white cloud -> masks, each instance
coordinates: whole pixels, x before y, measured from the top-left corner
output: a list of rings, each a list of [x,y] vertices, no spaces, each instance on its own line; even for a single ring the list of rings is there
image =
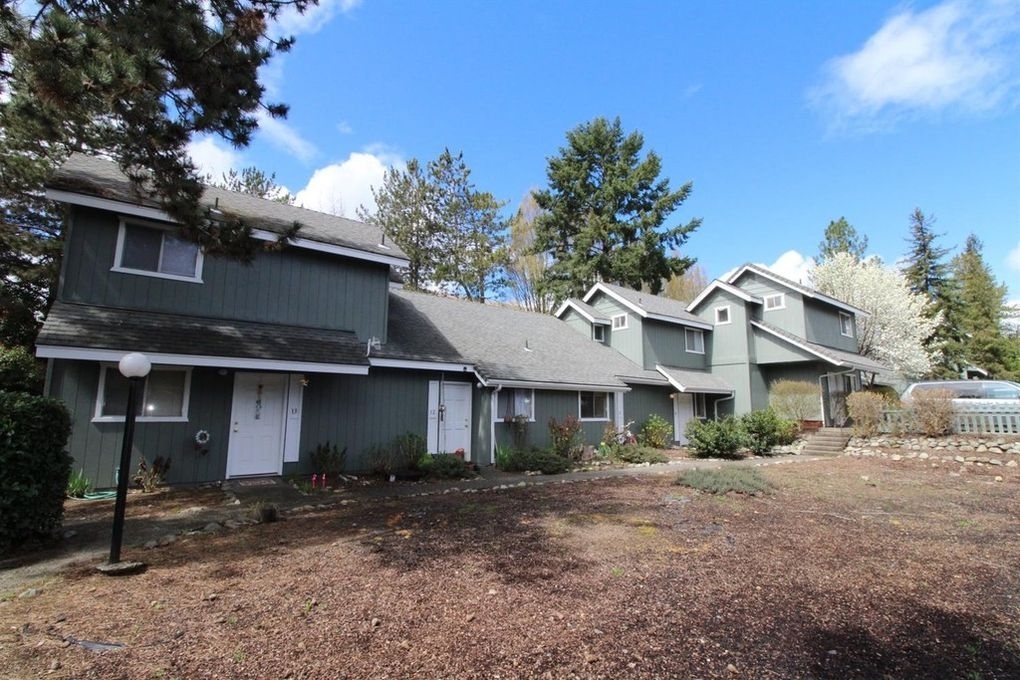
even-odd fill
[[[187,150],[192,162],[196,165],[201,176],[210,176],[215,181],[221,180],[223,175],[233,168],[239,167],[242,159],[240,154],[232,148],[223,144],[213,137],[204,137],[196,141],[192,140],[188,143]]]
[[[894,15],[856,52],[832,59],[824,66],[825,82],[809,94],[813,103],[831,116],[834,127],[878,128],[887,126],[902,117],[951,110],[973,112],[1015,105],[1020,78],[1016,36],[1020,34],[1020,5],[1012,0],[948,0],[924,11],[903,10]]]
[[[346,121],[341,121],[336,125],[337,129],[341,134],[348,135],[353,133],[353,127]]]
[[[382,186],[384,174],[389,167],[403,167],[405,161],[383,147],[374,147],[361,152],[352,152],[345,161],[329,165],[315,171],[305,187],[296,194],[296,204],[308,208],[355,219],[359,206],[364,206],[370,212],[376,210],[371,188]]]
[[[360,5],[363,0],[320,0],[317,5],[309,5],[304,13],[300,13],[291,7],[286,9],[278,16],[277,25],[282,35],[287,36],[292,36],[315,33],[332,20],[337,13],[347,13]]]
[[[785,252],[774,262],[766,267],[776,273],[787,278],[805,285],[810,285],[810,273],[816,263],[812,257],[806,257],[795,250],[790,250]]]
[[[308,161],[318,154],[317,148],[310,142],[301,137],[297,132],[282,120],[263,113],[258,116],[259,129],[265,132],[270,142],[274,145],[302,161]]]
[[[1006,260],[1006,264],[1009,269],[1020,272],[1020,243],[1018,243],[1016,247],[1011,250],[1007,255]]]

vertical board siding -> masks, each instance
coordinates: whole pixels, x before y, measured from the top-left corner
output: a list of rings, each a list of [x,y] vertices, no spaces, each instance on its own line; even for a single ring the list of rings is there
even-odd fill
[[[579,417],[578,391],[543,390],[535,390],[535,421],[527,424],[526,447],[548,448],[552,444],[549,430],[549,420],[554,417],[559,423],[568,415]],[[615,395],[610,392],[608,405],[609,421],[582,421],[579,439],[583,444],[598,445],[601,440],[606,425],[612,422]],[[513,446],[512,425],[498,421],[495,425],[497,445]]]
[[[644,366],[642,321],[641,317],[603,293],[599,293],[588,302],[593,307],[602,315],[610,319],[616,315],[626,313],[628,317],[628,328],[616,330],[609,326],[606,331],[607,335],[607,344],[618,351],[630,360],[640,366]]]
[[[213,369],[196,368],[192,372],[188,422],[136,422],[131,465],[128,472],[133,477],[143,456],[150,464],[157,456],[170,457],[171,463],[166,482],[171,484],[204,482],[222,479],[225,471],[227,437],[232,389],[232,376],[221,376]],[[52,360],[54,370],[49,394],[65,402],[72,414],[72,431],[67,447],[74,460],[73,470],[82,470],[97,489],[115,487],[124,427],[123,422],[92,422],[97,395],[101,364],[94,362]],[[199,428],[210,432],[209,452],[203,456],[194,447],[194,435]]]
[[[842,335],[840,328],[840,317],[839,310],[831,305],[805,299],[806,333],[806,339],[812,342],[850,352],[858,352],[856,321],[851,313],[853,332],[853,338]]]
[[[674,367],[701,370],[707,366],[712,352],[713,332],[702,330],[705,353],[701,354],[686,351],[685,326],[644,319],[642,323],[643,333],[643,347],[644,369],[654,369],[657,364]]]
[[[372,469],[372,448],[388,445],[396,437],[408,432],[426,437],[428,396],[428,381],[439,379],[439,373],[429,372],[373,369],[370,376],[352,376],[315,374],[309,376],[310,382],[304,393],[301,441],[301,461],[285,464],[284,474],[305,474],[311,472],[309,454],[317,445],[328,441],[347,448],[346,469],[352,472],[363,472]],[[479,394],[473,401],[473,419],[482,429],[481,412],[477,401],[482,398]],[[484,444],[477,436],[473,442],[473,449]],[[455,381],[448,375],[447,382]],[[483,449],[479,454],[488,455]]]
[[[625,422],[632,422],[631,431],[637,434],[650,415],[657,414],[673,426],[673,401],[669,398],[673,388],[665,386],[661,387],[640,385],[632,385],[632,390],[624,395],[624,416]],[[673,439],[676,440],[677,433],[673,433]]]
[[[114,261],[119,221],[115,214],[78,208],[67,249],[64,283],[61,289],[61,300],[119,308],[138,309],[212,317],[353,331],[364,340],[372,336],[385,337],[388,288],[388,266],[291,247],[278,252],[259,252],[252,264],[205,256],[201,284],[110,271]]]

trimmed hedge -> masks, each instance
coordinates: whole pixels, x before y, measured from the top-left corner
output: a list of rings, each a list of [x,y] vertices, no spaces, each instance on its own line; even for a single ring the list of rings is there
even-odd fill
[[[559,474],[569,471],[572,465],[570,460],[549,450],[531,449],[533,450],[514,450],[507,457],[504,469],[508,471],[539,471],[545,474]]]
[[[48,536],[59,528],[62,520],[64,498],[71,469],[72,459],[65,449],[71,428],[70,414],[59,400],[17,392],[0,392],[0,547],[5,548],[26,540]]]

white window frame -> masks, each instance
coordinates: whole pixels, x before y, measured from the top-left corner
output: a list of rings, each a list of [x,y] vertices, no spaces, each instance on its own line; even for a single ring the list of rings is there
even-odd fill
[[[151,371],[180,372],[185,373],[184,388],[182,399],[181,416],[150,416],[140,415],[136,416],[136,422],[188,422],[192,368],[188,367],[159,365],[161,366],[153,366]],[[113,363],[101,363],[95,406],[92,422],[125,422],[125,416],[103,415],[103,408],[105,404],[105,393],[106,377],[109,370],[119,371],[118,365]],[[142,393],[139,397],[144,405],[148,381],[146,380]]]
[[[598,324],[593,324],[592,328],[593,330],[593,339],[597,342],[604,343],[606,338],[605,329],[604,325]]]
[[[493,417],[493,422],[505,422],[506,414],[499,412],[500,395],[514,393],[514,409],[516,412],[517,397],[518,393],[526,393],[525,400],[529,407],[530,413],[519,414],[515,412],[514,416],[519,415],[527,415],[527,422],[535,422],[535,393],[534,389],[522,388],[502,388],[496,395],[496,408]]]
[[[784,309],[785,307],[785,293],[776,293],[774,294],[766,295],[763,299],[765,311],[770,311]]]
[[[731,308],[730,305],[715,307],[715,325],[726,325],[732,322]],[[724,320],[719,317],[725,316]]]
[[[612,326],[612,330],[622,330],[628,328],[628,314],[624,313],[624,314],[615,315],[611,318]]]
[[[851,315],[843,312],[839,312],[840,334],[845,337],[853,337],[853,319]]]
[[[598,421],[605,422],[610,420],[610,393],[591,390],[585,390],[579,391],[577,396],[578,400],[578,419],[583,422],[594,422]],[[583,417],[581,409],[582,401],[582,394],[593,394],[591,395],[602,394],[605,398],[605,410],[604,415],[600,416],[587,417]]]
[[[126,236],[126,230],[128,226],[154,230],[160,232],[165,240],[166,234],[172,231],[165,226],[141,220],[120,218],[114,264],[110,271],[128,274],[145,276],[192,283],[203,283],[202,274],[204,259],[204,254],[201,248],[196,245],[197,251],[195,265],[195,273],[192,277],[168,273],[126,267],[122,265],[122,259]],[[162,259],[162,241],[160,259]]]
[[[704,332],[699,329],[694,329],[685,327],[684,331],[685,345],[685,352],[704,355],[705,353],[705,341]],[[700,342],[701,346],[700,350],[692,347],[691,337],[699,337],[701,338]]]

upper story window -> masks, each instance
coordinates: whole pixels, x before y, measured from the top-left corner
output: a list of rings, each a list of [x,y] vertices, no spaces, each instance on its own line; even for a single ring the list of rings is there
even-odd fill
[[[848,314],[841,312],[839,314],[840,331],[843,336],[849,337],[853,337],[853,318]]]
[[[704,335],[703,331],[689,328],[685,328],[685,348],[687,352],[693,353],[704,354]]]
[[[518,417],[522,417],[529,422],[534,422],[534,391],[530,389],[514,388],[505,388],[497,392],[497,406],[494,420],[508,422]]]
[[[203,256],[197,244],[180,238],[170,231],[160,228],[122,221],[119,230],[115,262],[113,270],[117,271],[192,282],[201,282],[201,272]]]
[[[135,411],[139,421],[160,421],[164,422],[187,421],[191,372],[189,368],[160,367],[152,369],[144,381],[144,386]],[[94,421],[123,421],[126,415],[129,383],[115,365],[103,365],[101,369]]]
[[[593,327],[593,339],[598,342],[603,343],[605,342],[605,326],[596,323]]]
[[[785,308],[785,295],[781,293],[764,296],[764,306],[765,310],[776,310]]]
[[[580,420],[608,420],[608,403],[609,405],[608,393],[604,392],[597,392],[583,391],[579,393],[579,416]]]
[[[718,325],[723,325],[731,323],[730,306],[726,305],[727,306],[715,307],[715,323]]]
[[[612,317],[612,326],[613,330],[626,329],[628,326],[628,314],[620,314]]]

